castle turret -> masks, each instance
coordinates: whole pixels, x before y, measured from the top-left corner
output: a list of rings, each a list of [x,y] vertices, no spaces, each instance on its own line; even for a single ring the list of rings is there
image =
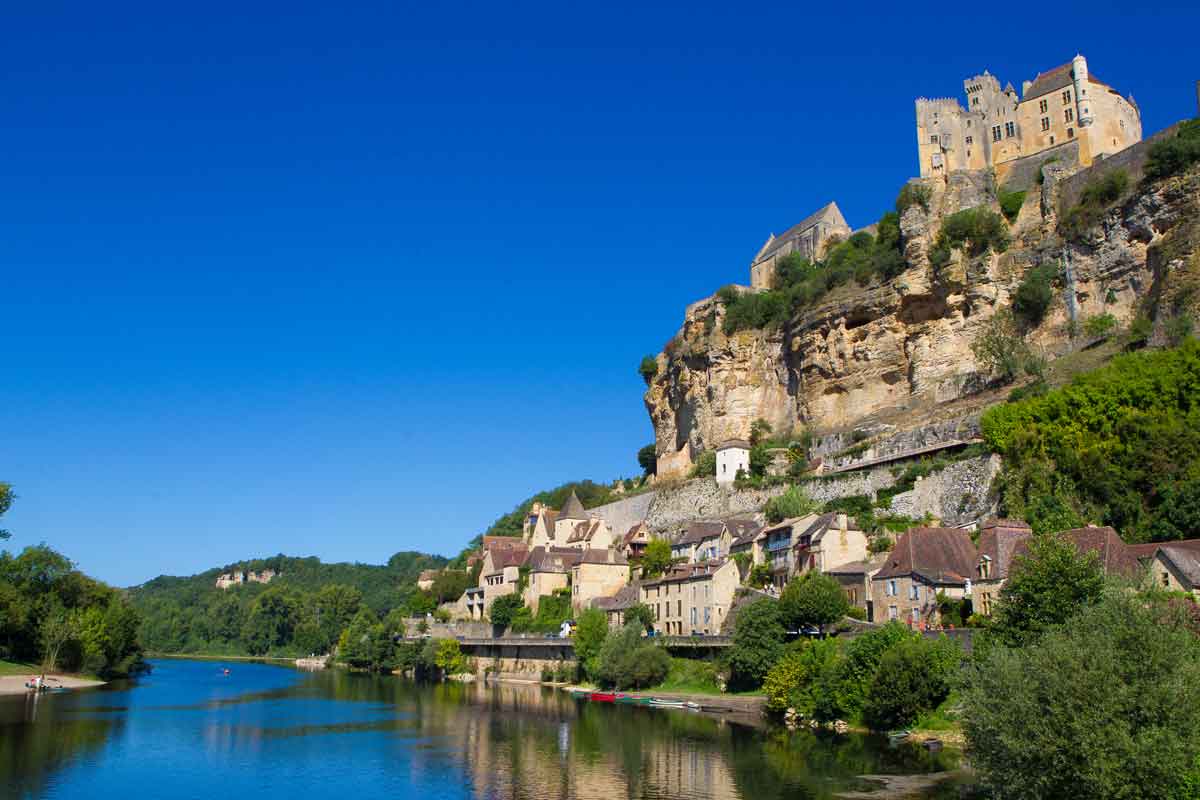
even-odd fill
[[[1077,54],[1072,61],[1072,73],[1076,106],[1076,114],[1080,127],[1086,127],[1092,125],[1093,117],[1091,110],[1091,102],[1088,89],[1089,85],[1088,68],[1086,60],[1082,55]]]

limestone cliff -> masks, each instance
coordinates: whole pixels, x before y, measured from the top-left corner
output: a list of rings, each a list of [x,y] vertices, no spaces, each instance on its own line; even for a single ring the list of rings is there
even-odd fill
[[[992,315],[1006,306],[1029,268],[1050,262],[1058,269],[1054,300],[1043,321],[1026,335],[1031,345],[1051,359],[1085,346],[1077,324],[1089,316],[1108,313],[1124,326],[1142,312],[1154,320],[1159,336],[1165,320],[1195,304],[1200,278],[1200,170],[1154,184],[1137,183],[1079,242],[1067,242],[1058,232],[1058,211],[1077,201],[1082,186],[1116,167],[1140,177],[1144,148],[1125,158],[1102,162],[1077,175],[1051,163],[1042,182],[1030,181],[1025,202],[1009,231],[1014,243],[1005,253],[966,258],[956,251],[949,265],[934,270],[927,255],[946,215],[983,204],[999,210],[990,172],[959,172],[919,181],[931,189],[929,208],[914,204],[900,218],[906,268],[893,280],[864,286],[844,284],[797,313],[781,328],[724,334],[724,304],[714,297],[689,306],[682,328],[658,356],[658,370],[643,398],[655,428],[660,474],[682,473],[699,453],[728,438],[747,438],[754,419],[765,418],[778,433],[803,428],[823,433],[867,427],[903,428],[975,395],[989,383],[975,360],[970,344]]]

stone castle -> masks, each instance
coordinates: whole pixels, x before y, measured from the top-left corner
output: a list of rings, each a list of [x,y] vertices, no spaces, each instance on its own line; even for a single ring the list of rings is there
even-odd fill
[[[1132,97],[1125,97],[1090,74],[1086,58],[1078,54],[1070,62],[1038,75],[1033,81],[1024,81],[1020,100],[1010,83],[1002,89],[997,78],[986,71],[963,82],[968,105],[965,109],[954,98],[918,98],[915,103],[920,176],[924,178],[961,170],[996,169],[999,182],[1004,180],[1007,166],[1022,158],[1064,149],[1063,158],[1087,167],[1098,157],[1110,155],[1142,140],[1140,112]]]
[[[252,570],[237,570],[219,575],[214,583],[216,587],[223,590],[231,587],[248,583],[269,583],[277,574],[273,569],[264,569],[258,573]]]

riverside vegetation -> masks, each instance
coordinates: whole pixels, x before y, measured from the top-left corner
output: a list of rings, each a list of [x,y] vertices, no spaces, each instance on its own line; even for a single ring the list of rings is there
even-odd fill
[[[120,592],[78,571],[68,558],[44,545],[25,547],[20,553],[0,552],[0,657],[5,671],[19,673],[40,670],[82,672],[105,678],[127,675],[142,668],[142,648],[138,639],[139,615]],[[10,485],[0,482],[0,517],[9,509],[15,497]],[[0,530],[0,539],[11,539],[10,532]]]

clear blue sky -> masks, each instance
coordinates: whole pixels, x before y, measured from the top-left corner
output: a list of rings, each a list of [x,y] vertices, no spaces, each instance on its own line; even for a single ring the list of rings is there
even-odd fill
[[[222,4],[29,4],[7,8],[1,40],[0,327],[3,336],[1,477],[21,496],[5,521],[16,547],[45,540],[100,578],[123,585],[280,552],[378,563],[402,548],[450,554],[529,493],[572,479],[634,475],[636,449],[652,439],[635,365],[676,331],[685,305],[747,275],[748,261],[765,238],[834,198],[855,227],[877,219],[915,168],[914,96],[960,96],[962,79],[986,68],[1015,85],[1084,51],[1094,74],[1140,101],[1147,132],[1195,112],[1197,6],[1053,4],[1028,25],[1001,24],[966,7],[695,3],[673,5],[536,3]]]

